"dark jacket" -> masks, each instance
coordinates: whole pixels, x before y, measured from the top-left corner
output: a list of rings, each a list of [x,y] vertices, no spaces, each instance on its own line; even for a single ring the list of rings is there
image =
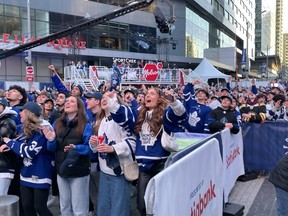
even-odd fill
[[[222,130],[225,128],[225,123],[231,123],[233,124],[233,128],[230,129],[231,133],[236,134],[239,132],[239,127],[236,116],[232,110],[225,110],[221,107],[218,107],[210,112],[209,123],[208,123],[211,134]]]
[[[59,111],[58,109],[53,109],[53,110],[50,115],[48,119],[49,122],[52,126],[61,115],[64,111],[64,109],[61,110],[63,111]]]
[[[239,108],[242,116],[243,113],[248,114],[252,114],[251,119],[248,119],[242,118],[243,123],[244,122],[248,122],[261,123],[265,122],[266,116],[266,106],[265,104],[256,102],[257,103],[249,103],[249,100],[247,103],[242,105]]]
[[[89,158],[91,151],[89,145],[88,146],[89,139],[92,134],[92,129],[91,124],[87,123],[82,134],[78,135],[76,131],[77,124],[75,120],[70,121],[58,119],[59,121],[63,121],[64,125],[59,134],[54,141],[48,143],[48,150],[56,152],[56,156],[55,161],[56,166],[57,174],[64,178],[77,177],[82,177],[90,174],[90,158]],[[70,144],[74,144],[80,155],[78,160],[71,168],[71,172],[67,172],[64,176],[60,171],[60,168],[65,159],[67,158],[68,152],[64,152],[64,147]]]
[[[269,178],[269,181],[277,187],[282,189],[287,192],[288,192],[288,155],[285,155],[276,166],[273,170]]]
[[[15,111],[10,108],[6,107],[2,113],[0,115],[0,145],[2,145],[3,141],[3,137],[14,138],[15,138],[16,132],[16,124],[14,120],[13,121],[11,117],[18,114]],[[10,173],[14,173],[15,159],[16,155],[11,151],[7,151],[0,154],[0,172],[3,173],[9,172]]]

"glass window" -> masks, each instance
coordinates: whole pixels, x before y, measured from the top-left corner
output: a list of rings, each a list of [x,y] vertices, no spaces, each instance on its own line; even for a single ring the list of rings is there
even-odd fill
[[[214,0],[214,7],[218,12],[219,8],[219,2],[216,0]]]
[[[220,8],[220,12],[224,17],[225,13],[224,12],[224,8],[221,4]]]
[[[200,58],[204,56],[204,50],[208,48],[209,48],[209,24],[205,19],[201,17],[193,11],[188,8],[186,8],[186,31],[185,56],[188,57],[198,57]],[[214,45],[214,41],[210,43]]]
[[[75,25],[75,16],[63,14],[62,17],[63,15],[63,27],[67,28],[68,27]]]
[[[225,10],[225,18],[229,20],[229,14],[227,10]]]
[[[25,35],[27,32],[27,19],[22,19],[20,20],[21,24],[21,35]]]
[[[61,30],[63,30],[62,21],[62,15],[59,13],[50,12],[49,14],[49,18],[50,22],[49,21],[50,27],[50,33],[55,33]]]
[[[47,21],[45,22],[49,21],[49,13],[45,11],[37,10],[36,11],[36,20],[43,21]]]
[[[0,4],[0,15],[4,15],[4,5],[2,4]]]
[[[234,23],[234,19],[231,14],[229,19],[232,24]]]
[[[27,28],[28,28],[27,25],[27,19],[22,19],[20,20],[21,24],[21,30],[20,34],[26,36],[27,36],[27,31],[28,33]],[[35,36],[33,37],[37,38],[35,27],[35,20],[31,20],[31,36]]]
[[[49,34],[49,24],[48,22],[36,21],[36,36],[42,36],[40,37],[48,36]]]
[[[5,15],[8,16],[15,17],[19,17],[19,7],[14,6],[4,5]]]
[[[82,18],[84,17],[76,16],[75,17],[75,24],[79,24],[83,22],[84,19]]]
[[[6,17],[5,20],[5,32],[11,35],[18,34],[19,36],[20,32],[20,22],[18,18],[8,17]]]
[[[232,3],[230,5],[232,10],[234,10],[234,5],[233,1],[229,2]]]
[[[107,4],[107,0],[98,0],[99,3]]]
[[[31,20],[31,36],[34,36],[36,39],[38,35],[36,35],[36,25],[35,20]]]
[[[0,16],[0,34],[3,34],[5,32],[4,29],[4,17],[2,16]]]
[[[27,8],[25,7],[20,7],[20,17],[22,18],[26,18],[27,20]],[[30,9],[30,18],[35,20],[35,10],[34,9]]]

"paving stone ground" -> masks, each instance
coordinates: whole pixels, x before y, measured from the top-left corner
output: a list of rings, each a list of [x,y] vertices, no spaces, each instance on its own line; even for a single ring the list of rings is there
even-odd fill
[[[274,186],[269,182],[267,176],[260,176],[259,178],[245,182],[237,181],[230,194],[229,198],[229,202],[237,204],[241,204],[245,206],[244,212],[244,216],[276,216],[275,204],[276,206],[275,191]]]

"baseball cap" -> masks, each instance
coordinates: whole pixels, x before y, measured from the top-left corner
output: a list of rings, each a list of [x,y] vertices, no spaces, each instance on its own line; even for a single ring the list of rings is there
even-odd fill
[[[233,99],[231,95],[225,95],[221,97],[221,99],[228,98],[232,104]]]
[[[102,98],[102,94],[99,92],[94,92],[90,93],[86,93],[84,96],[86,98],[94,98],[98,100],[101,100]]]

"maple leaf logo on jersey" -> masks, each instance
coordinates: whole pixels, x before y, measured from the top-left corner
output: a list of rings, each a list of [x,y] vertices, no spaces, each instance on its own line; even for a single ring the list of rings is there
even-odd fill
[[[29,166],[33,165],[32,162],[32,160],[28,158],[24,158],[23,161],[24,166],[29,167]]]
[[[200,120],[200,118],[198,116],[196,111],[195,111],[191,114],[189,114],[189,121],[188,121],[190,125],[195,127],[196,125]]]

